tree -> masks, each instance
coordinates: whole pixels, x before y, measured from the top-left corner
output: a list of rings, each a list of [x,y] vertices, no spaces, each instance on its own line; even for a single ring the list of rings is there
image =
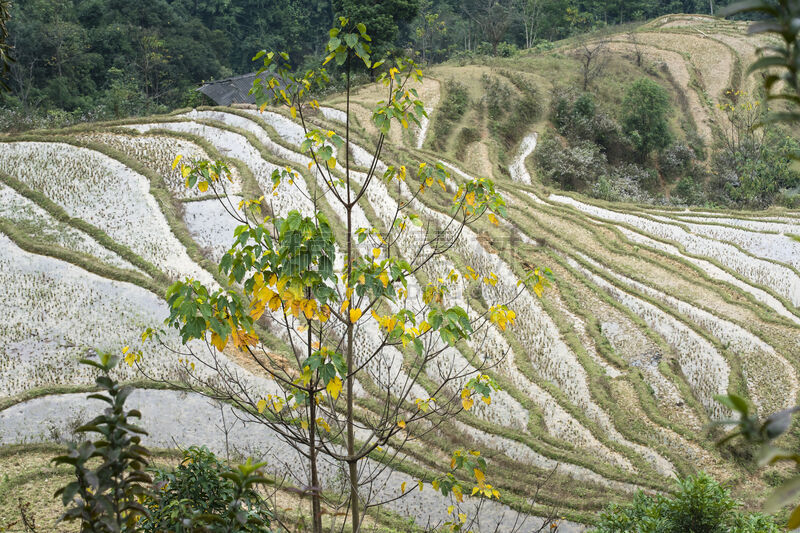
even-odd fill
[[[511,13],[511,5],[510,0],[467,0],[462,5],[462,10],[482,31],[488,42],[492,45],[493,55],[497,55],[497,49],[500,42],[502,42],[512,22]]]
[[[431,0],[421,0],[420,8],[420,12],[414,33],[419,47],[422,51],[422,62],[427,63],[428,57],[427,52],[429,47],[432,47],[437,37],[446,34],[447,27],[444,21],[440,19],[440,14],[432,11],[432,4]]]
[[[360,489],[371,486],[387,468],[396,464],[408,439],[434,430],[444,421],[480,402],[488,405],[496,383],[484,372],[490,361],[479,355],[471,362],[461,362],[457,346],[465,343],[482,355],[483,331],[511,326],[516,316],[501,296],[487,291],[484,304],[450,295],[470,293],[465,288],[474,281],[492,288],[497,277],[480,278],[474,270],[437,275],[434,267],[456,243],[465,228],[485,215],[495,224],[506,210],[490,179],[473,179],[459,185],[446,214],[426,223],[410,209],[425,209],[421,201],[433,187],[445,188],[450,177],[441,164],[384,165],[380,158],[391,123],[417,124],[426,111],[412,84],[423,78],[412,59],[399,59],[389,69],[372,60],[371,39],[364,26],[344,18],[330,32],[325,63],[333,62],[344,70],[348,116],[344,133],[314,128],[308,111],[319,106],[309,90],[328,81],[324,68],[292,76],[287,54],[259,52],[254,59],[264,61],[260,72],[269,74],[253,90],[261,109],[275,102],[300,121],[306,133],[301,149],[313,174],[289,167],[272,174],[273,184],[297,187],[308,203],[307,215],[295,209],[282,216],[269,217],[265,199],[248,199],[235,207],[224,190],[228,169],[223,162],[198,162],[187,165],[176,159],[189,186],[212,192],[239,223],[233,245],[220,262],[220,271],[233,287],[214,290],[192,280],[175,283],[166,294],[171,313],[166,323],[180,331],[187,352],[186,387],[233,404],[255,422],[272,429],[307,461],[308,474],[301,485],[311,500],[312,531],[321,532],[323,512],[351,517],[353,533],[360,531],[366,509],[382,504]],[[373,111],[372,121],[379,133],[364,173],[354,169],[349,107],[351,76],[357,62],[378,73],[387,97]],[[497,498],[500,493],[485,480],[486,462],[478,451],[455,450],[447,473],[425,481],[434,489],[461,502],[469,489],[483,498]],[[225,347],[253,360],[274,385],[267,394],[219,358]],[[389,203],[378,227],[357,227],[355,220],[360,201],[376,194]],[[347,482],[340,495],[323,494],[320,461],[335,467]],[[282,336],[289,349],[277,354],[264,346],[263,326]],[[335,205],[344,222],[340,238],[324,213],[323,205]],[[538,295],[547,283],[548,271],[535,270],[527,280]],[[416,392],[431,371],[437,378],[422,398]],[[367,404],[356,399],[357,382],[370,393]],[[195,364],[212,372],[208,380],[195,371]],[[460,530],[467,518],[450,525]],[[404,497],[405,485],[391,499]],[[342,271],[333,270],[340,256]],[[298,185],[308,178],[307,191]],[[144,334],[159,339],[155,330]]]
[[[538,33],[541,23],[541,17],[544,0],[515,0],[514,6],[524,29],[525,41],[525,48],[531,48],[538,37]]]
[[[671,135],[667,119],[670,108],[670,101],[668,92],[659,84],[647,78],[640,78],[631,85],[627,91],[623,104],[623,127],[624,131],[636,148],[643,161],[654,150],[659,150],[668,146],[671,142]]]
[[[0,0],[0,90],[10,91],[10,89],[5,80],[9,75],[13,61],[11,54],[11,47],[8,42],[9,36],[7,24],[11,17],[11,0]]]
[[[608,39],[604,38],[590,40],[589,38],[582,36],[579,39],[579,44],[574,53],[580,63],[583,91],[586,92],[593,81],[603,74],[610,58],[608,51]]]
[[[380,56],[393,49],[401,24],[408,24],[418,15],[420,4],[419,0],[385,0],[378,2],[371,0],[333,0],[334,17],[346,17],[350,20],[369,21],[371,37],[375,40],[376,46],[374,52]]]

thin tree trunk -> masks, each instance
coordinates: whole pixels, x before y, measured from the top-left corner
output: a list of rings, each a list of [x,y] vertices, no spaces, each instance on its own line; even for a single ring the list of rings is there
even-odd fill
[[[354,389],[354,378],[352,370],[354,366],[353,325],[350,319],[350,310],[352,306],[351,295],[346,295],[348,299],[347,320],[347,348],[346,361],[348,374],[346,383],[347,393],[346,419],[347,443],[350,489],[350,504],[352,515],[352,533],[357,533],[360,525],[360,519],[359,500],[357,488],[357,462],[355,458],[354,426],[353,411]],[[348,52],[346,71],[347,116],[346,129],[346,155],[347,219],[347,238],[346,266],[347,274],[346,288],[349,289],[352,270],[352,215],[350,175],[349,161],[350,157],[349,127],[350,109],[350,73],[351,67],[350,52]]]
[[[310,412],[309,429],[309,455],[311,470],[311,481],[312,517],[313,533],[322,533],[321,490],[318,474],[317,461],[316,438],[316,403],[315,399],[309,395]],[[312,330],[310,320],[307,320],[308,331],[307,336],[307,341],[308,345],[307,350],[310,358],[312,350]]]

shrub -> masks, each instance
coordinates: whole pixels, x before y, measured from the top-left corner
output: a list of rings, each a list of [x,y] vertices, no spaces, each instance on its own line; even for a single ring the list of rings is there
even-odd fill
[[[497,56],[504,57],[511,57],[517,55],[519,51],[517,45],[513,43],[502,42],[497,45]]]
[[[695,154],[694,150],[684,143],[674,143],[662,152],[659,158],[660,169],[664,176],[671,178],[690,172],[695,159]]]
[[[168,531],[194,531],[190,529],[182,529],[185,524],[196,524],[201,522],[219,525],[219,531],[235,531],[245,533],[256,533],[267,532],[272,515],[265,501],[254,488],[246,488],[240,492],[231,478],[235,471],[218,460],[216,456],[205,447],[191,447],[183,452],[183,459],[176,469],[154,469],[154,486],[160,490],[148,496],[145,502],[151,515],[139,522],[141,533]],[[225,519],[232,507],[238,507],[241,520],[239,524]]]
[[[588,93],[577,94],[570,90],[564,91],[557,88],[553,93],[551,113],[551,118],[559,133],[572,140],[594,140],[595,136],[594,120],[596,107],[593,96]]]
[[[575,146],[566,148],[556,139],[551,136],[546,136],[541,142],[535,153],[536,163],[542,175],[566,189],[573,190],[581,190],[606,173],[606,160],[599,147],[593,143],[585,141]]]
[[[443,99],[434,121],[433,128],[433,144],[434,148],[442,150],[446,148],[447,140],[453,125],[461,119],[469,107],[469,94],[467,88],[462,84],[452,79],[445,82],[444,87]]]
[[[496,77],[484,74],[481,79],[488,97],[486,101],[490,130],[505,147],[513,147],[528,130],[529,124],[537,119],[542,111],[535,88],[517,75],[509,78],[520,94],[518,95],[507,83]]]
[[[609,175],[602,176],[592,187],[591,193],[594,197],[609,201],[619,201],[639,203],[653,203],[653,197],[642,188],[650,186],[655,178],[655,172],[650,169],[646,169],[633,164],[630,164],[615,168]]]
[[[686,175],[679,180],[674,189],[673,192],[683,203],[690,205],[697,205],[703,203],[704,199],[705,199],[703,190],[693,175]]]
[[[793,168],[791,159],[788,154],[797,150],[797,142],[773,128],[765,132],[764,141],[757,146],[754,152],[734,151],[728,149],[717,152],[713,160],[714,181],[718,194],[730,204],[737,207],[764,208],[775,202],[781,189],[789,189],[800,185],[800,174]]]
[[[677,493],[671,498],[662,495],[649,496],[640,491],[635,495],[632,503],[624,505],[611,505],[601,515],[599,523],[593,533],[777,533],[781,530],[770,518],[759,514],[745,514],[738,510],[740,504],[732,498],[729,491],[704,472],[677,481]]]

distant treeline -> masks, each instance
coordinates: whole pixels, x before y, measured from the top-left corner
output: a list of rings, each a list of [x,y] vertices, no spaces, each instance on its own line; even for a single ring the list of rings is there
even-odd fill
[[[519,48],[546,46],[548,42],[603,26],[647,19],[668,13],[708,13],[720,7],[715,0],[380,0],[141,0],[12,0],[9,39],[15,61],[7,81],[12,93],[0,97],[0,104],[8,111],[76,116],[121,116],[146,113],[197,103],[200,97],[194,89],[203,81],[254,71],[250,58],[263,48],[287,51],[299,69],[320,55],[326,42],[318,37],[342,14],[366,23],[381,55],[394,49],[416,51],[424,61],[439,62],[460,54],[508,54]]]

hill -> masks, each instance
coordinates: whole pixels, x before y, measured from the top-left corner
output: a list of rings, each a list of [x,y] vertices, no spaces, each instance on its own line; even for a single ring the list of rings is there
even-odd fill
[[[504,498],[486,509],[486,522],[501,522],[509,508],[540,515],[555,505],[568,520],[563,530],[577,530],[610,501],[626,501],[634,490],[669,491],[673,475],[705,470],[729,484],[754,507],[766,490],[745,461],[716,448],[707,424],[729,414],[712,396],[732,391],[747,398],[763,414],[797,403],[800,356],[800,212],[783,208],[760,211],[697,209],[602,201],[542,184],[535,161],[538,135],[545,132],[552,91],[576,83],[575,42],[567,42],[545,54],[525,54],[493,64],[445,65],[432,68],[419,93],[429,106],[430,121],[417,130],[392,129],[384,163],[441,162],[452,171],[451,186],[478,174],[492,177],[509,205],[508,218],[497,227],[483,221],[465,232],[440,262],[419,272],[419,280],[475,269],[480,277],[497,277],[495,286],[471,283],[450,298],[477,312],[492,294],[513,294],[526,269],[548,266],[557,280],[540,300],[527,290],[515,303],[518,319],[514,328],[489,330],[488,356],[496,365],[487,372],[502,386],[491,404],[466,412],[410,445],[403,469],[387,473],[381,492],[394,494],[417,473],[435,468],[454,446],[484,449]],[[162,296],[171,279],[190,276],[212,286],[226,284],[213,266],[230,242],[234,227],[217,200],[187,190],[171,164],[177,153],[189,158],[225,158],[235,171],[231,195],[258,196],[273,190],[271,171],[286,165],[298,171],[308,192],[318,186],[299,147],[304,131],[289,115],[272,109],[200,108],[174,113],[0,138],[0,285],[8,299],[0,331],[0,446],[65,440],[91,411],[83,397],[94,377],[76,361],[87,350],[118,350],[127,344],[135,348],[142,328],[160,325],[169,312]],[[712,101],[730,87],[751,87],[741,73],[755,47],[740,25],[701,17],[669,16],[650,23],[633,37],[629,33],[610,36],[611,56],[605,74],[596,80],[597,106],[616,114],[625,84],[644,75],[663,85],[677,104],[672,124],[679,138],[711,137],[723,119]],[[204,397],[168,390],[154,379],[177,379],[183,370],[174,333],[163,348],[143,346],[146,378],[125,366],[118,375],[139,385],[132,402],[144,412],[149,445],[162,449],[204,442],[221,453],[224,406],[211,405]],[[290,473],[295,458],[274,433],[244,423],[230,430],[238,452],[264,454],[277,475]],[[417,492],[388,506],[388,510],[424,523],[445,514],[438,493]],[[386,188],[361,200],[358,216],[364,225],[386,226],[401,193]],[[376,134],[367,117],[378,92],[364,85],[353,99],[357,143],[366,149]],[[270,211],[277,216],[294,209],[314,212],[306,197],[284,184],[272,198]],[[342,130],[343,101],[334,94],[311,120],[322,128]],[[219,356],[259,387],[264,377],[231,348]],[[446,203],[447,191],[432,193],[418,212],[424,220],[435,221]],[[465,365],[474,364],[474,349],[464,344],[455,356]],[[436,369],[428,369],[420,395],[435,389]],[[280,354],[290,349],[275,330],[269,348]],[[369,384],[363,384],[358,408],[369,412]],[[324,203],[322,209],[341,233],[340,215]],[[546,482],[533,509],[525,505],[535,486]],[[0,521],[11,517],[16,502],[3,500]],[[351,153],[357,167],[369,164],[363,149]],[[638,46],[646,59],[639,68],[630,54]],[[800,434],[793,427],[788,445],[797,444]],[[2,490],[25,481],[13,476]]]

